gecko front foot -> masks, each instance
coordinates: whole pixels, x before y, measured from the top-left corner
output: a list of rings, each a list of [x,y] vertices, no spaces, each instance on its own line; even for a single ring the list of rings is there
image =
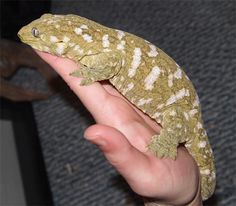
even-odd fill
[[[94,69],[86,67],[86,66],[83,67],[81,66],[80,70],[75,71],[70,74],[72,76],[78,77],[82,78],[80,85],[82,86],[87,85],[89,85],[96,81],[95,79],[94,70]]]
[[[163,133],[160,135],[154,135],[151,140],[148,146],[148,149],[158,157],[161,158],[168,158],[168,157],[172,159],[176,159],[177,153],[177,148],[178,144],[173,141],[170,140],[170,137],[166,137]]]
[[[111,54],[110,52],[104,53],[97,53],[99,54],[85,56],[80,62],[79,67],[80,65],[80,70],[71,73],[72,76],[79,77],[83,78],[83,79],[80,84],[81,85],[88,85],[98,81],[106,80],[110,79],[118,73],[121,68],[121,58],[119,54],[113,51],[112,52]]]

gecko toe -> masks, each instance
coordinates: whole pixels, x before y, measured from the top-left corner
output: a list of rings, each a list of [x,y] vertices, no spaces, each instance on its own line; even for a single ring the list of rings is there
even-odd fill
[[[148,145],[148,149],[154,154],[158,157],[161,158],[167,158],[176,159],[177,153],[177,145],[169,142],[168,143],[166,142],[167,140],[161,137],[159,136],[161,135],[154,135],[151,140],[149,144]]]
[[[70,72],[70,76],[79,77],[83,77],[83,74],[81,70],[77,70],[79,71],[75,71],[71,73]]]

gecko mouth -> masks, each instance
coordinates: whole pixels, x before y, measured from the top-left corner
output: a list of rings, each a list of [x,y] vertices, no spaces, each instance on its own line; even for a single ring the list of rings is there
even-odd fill
[[[21,41],[25,43],[26,42],[24,37],[23,39],[24,36],[28,36],[24,34],[26,34],[26,31],[24,30],[26,30],[24,26],[23,28],[22,28],[18,31],[17,35]]]
[[[21,29],[17,34],[18,37],[22,42],[23,40],[21,33]]]

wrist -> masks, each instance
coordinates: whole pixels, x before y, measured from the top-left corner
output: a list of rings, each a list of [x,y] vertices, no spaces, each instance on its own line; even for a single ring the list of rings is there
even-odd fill
[[[202,206],[203,204],[202,205],[201,190],[201,186],[200,181],[199,179],[198,189],[196,194],[194,198],[191,202],[184,204],[186,206]],[[147,206],[173,206],[173,204],[165,204],[161,203],[158,201],[156,201],[152,199],[144,199],[144,205]]]

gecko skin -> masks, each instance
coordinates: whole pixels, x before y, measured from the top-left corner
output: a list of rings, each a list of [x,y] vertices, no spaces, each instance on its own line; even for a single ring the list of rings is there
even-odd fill
[[[21,40],[35,49],[55,55],[72,59],[80,65],[80,70],[74,72],[72,75],[83,78],[80,85],[88,85],[96,81],[107,80],[123,95],[131,102],[142,111],[161,124],[162,128],[160,133],[153,136],[148,146],[149,150],[153,152],[157,157],[169,157],[175,160],[177,153],[177,148],[180,143],[184,144],[187,149],[196,161],[200,171],[201,181],[201,193],[204,200],[208,198],[213,194],[215,186],[215,174],[214,159],[207,135],[203,125],[198,97],[191,82],[184,72],[176,62],[161,50],[148,41],[129,33],[106,27],[95,22],[79,16],[73,15],[60,15],[44,14],[43,16],[27,25],[20,30],[18,34]]]

